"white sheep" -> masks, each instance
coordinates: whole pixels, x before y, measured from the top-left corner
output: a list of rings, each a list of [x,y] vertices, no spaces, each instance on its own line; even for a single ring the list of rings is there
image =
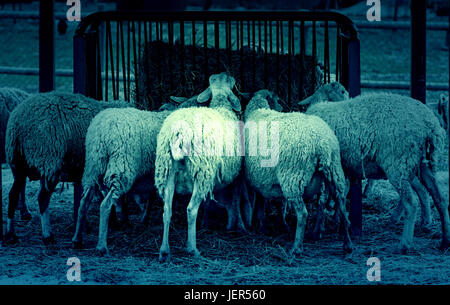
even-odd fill
[[[54,239],[50,227],[50,217],[48,207],[51,196],[58,182],[74,182],[74,215],[75,221],[78,212],[79,196],[81,192],[81,179],[84,166],[84,144],[86,132],[92,118],[101,110],[111,107],[125,107],[127,103],[100,102],[78,94],[50,92],[35,95],[29,98],[26,103],[19,104],[12,112],[8,122],[6,134],[6,158],[14,175],[14,182],[9,194],[7,228],[6,239],[13,241],[17,239],[14,232],[14,212],[17,205],[19,194],[26,182],[27,177],[31,180],[41,180],[41,187],[38,199],[41,217],[42,233],[44,244],[54,243]]]
[[[240,139],[237,117],[233,111],[241,111],[241,106],[239,100],[232,92],[235,82],[234,78],[224,73],[210,76],[209,81],[210,87],[198,96],[198,102],[205,102],[211,97],[210,108],[198,108],[194,107],[176,110],[165,120],[158,136],[155,167],[155,184],[164,202],[164,233],[159,258],[161,262],[169,259],[169,228],[172,211],[172,202],[174,193],[185,194],[192,194],[187,210],[188,228],[187,252],[196,256],[200,255],[196,245],[196,220],[198,209],[202,201],[213,194],[214,189],[220,189],[231,183],[238,175],[241,168]]]
[[[0,164],[6,162],[5,153],[5,139],[7,123],[10,115],[14,108],[25,100],[30,97],[30,94],[26,92],[16,88],[3,87],[5,88],[0,88]],[[18,208],[20,211],[22,221],[23,220],[31,220],[31,215],[26,205],[25,200],[25,185],[20,194],[20,198],[18,204]]]
[[[445,133],[438,120],[431,110],[420,102],[411,98],[395,94],[381,93],[373,93],[338,102],[323,102],[326,98],[309,98],[299,103],[300,106],[309,106],[306,113],[316,115],[322,118],[335,132],[340,144],[343,169],[347,176],[357,179],[388,179],[399,194],[406,213],[403,232],[400,243],[401,251],[408,251],[413,245],[414,228],[417,207],[412,199],[413,191],[421,192],[420,188],[417,183],[422,184],[431,195],[441,218],[442,228],[442,248],[448,248],[450,244],[450,224],[448,212],[448,206],[436,184],[435,172],[439,159],[439,154],[445,140]],[[324,90],[339,90],[342,86],[337,83],[323,85]]]
[[[267,199],[285,199],[284,204],[293,207],[297,216],[297,224],[294,244],[290,252],[292,255],[303,251],[303,237],[308,213],[304,202],[321,193],[322,182],[326,187],[337,204],[337,209],[344,228],[344,249],[347,253],[352,251],[352,244],[348,231],[349,223],[345,209],[345,177],[341,165],[339,143],[333,132],[323,120],[316,116],[296,112],[288,113],[281,113],[270,108],[269,103],[274,104],[277,98],[274,94],[266,90],[261,90],[256,93],[247,106],[245,112],[245,122],[248,132],[245,136],[246,151],[245,160],[245,172],[250,185],[259,192]],[[264,167],[261,162],[266,158],[251,149],[256,146],[261,150],[268,142],[270,146],[278,153],[278,162]],[[278,138],[274,137],[274,133],[279,132]],[[258,125],[259,133],[255,134],[256,128]],[[266,126],[261,132],[262,126]]]
[[[81,234],[87,210],[92,200],[103,193],[103,199],[100,206],[100,216],[99,237],[97,249],[100,253],[107,253],[107,237],[109,213],[113,205],[120,210],[120,204],[119,199],[130,191],[135,184],[139,179],[139,184],[143,184],[149,187],[149,193],[153,184],[155,155],[156,151],[156,139],[164,119],[171,113],[170,111],[154,112],[140,110],[132,108],[107,109],[100,112],[92,121],[87,131],[85,144],[86,150],[85,167],[82,182],[84,192],[80,206],[76,231],[73,241],[76,247],[81,247]]]

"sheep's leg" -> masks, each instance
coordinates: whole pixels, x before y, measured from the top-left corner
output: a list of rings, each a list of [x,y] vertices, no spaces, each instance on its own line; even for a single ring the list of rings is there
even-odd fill
[[[430,204],[428,199],[427,192],[425,188],[421,183],[417,177],[413,177],[415,178],[411,181],[411,185],[413,189],[416,193],[418,197],[421,204],[421,228],[426,232],[430,232],[432,223],[431,210]]]
[[[196,246],[196,221],[199,207],[202,201],[201,197],[198,190],[198,186],[197,182],[194,182],[193,190],[191,198],[187,208],[188,233],[187,244],[187,252],[199,258],[200,254]]]
[[[113,205],[117,205],[121,195],[118,195],[114,187],[111,189],[103,200],[100,206],[100,215],[99,232],[99,236],[98,243],[96,248],[99,254],[103,255],[108,253],[107,245],[108,223],[110,213]]]
[[[325,225],[324,224],[325,220],[324,213],[325,206],[328,206],[330,201],[331,201],[331,196],[327,195],[324,193],[322,193],[319,199],[317,208],[317,212],[316,216],[315,225],[312,236],[311,236],[313,240],[318,240],[322,238],[322,233],[323,233],[325,229],[324,230]]]
[[[229,221],[227,228],[227,230],[234,230],[238,232],[245,232],[247,231],[244,225],[241,214],[240,206],[241,190],[242,190],[240,181],[237,183],[233,183],[232,188],[232,203],[230,207],[227,203],[225,206],[228,207],[227,209]]]
[[[403,253],[407,252],[413,247],[414,227],[416,218],[417,206],[416,202],[413,199],[413,191],[410,184],[407,180],[401,180],[389,179],[393,185],[396,189],[400,196],[401,204],[403,206],[405,213],[404,226],[400,243],[400,248]]]
[[[162,244],[160,249],[159,258],[160,262],[168,261],[170,257],[169,236],[170,222],[172,214],[172,206],[173,198],[175,190],[176,176],[176,170],[175,166],[171,168],[164,192],[164,208],[163,219],[164,227]]]
[[[294,200],[289,200],[294,208],[297,218],[297,224],[294,243],[290,253],[292,255],[298,254],[301,255],[303,251],[303,242],[304,234],[308,213],[305,205],[302,198],[300,197]]]
[[[374,185],[374,179],[367,179],[363,192],[363,197],[366,198],[367,198],[368,194],[372,193],[372,192]]]
[[[83,188],[80,181],[77,181],[73,183],[74,189],[74,199],[73,214],[74,224],[77,224],[77,219],[79,211],[80,206],[80,202],[83,195]]]
[[[249,191],[250,191],[245,181],[243,181],[242,188],[242,193],[244,202],[243,209],[243,214],[244,222],[247,228],[251,228],[253,215],[253,212],[255,208],[256,195],[252,196],[252,199],[250,199]]]
[[[82,237],[85,227],[86,216],[89,206],[93,199],[95,192],[95,187],[91,186],[86,189],[83,193],[81,200],[77,218],[76,227],[75,233],[72,241],[73,248],[78,249],[82,249]]]
[[[257,228],[256,229],[257,232],[266,232],[267,230],[265,224],[265,220],[266,214],[265,216],[265,211],[267,204],[267,199],[266,199],[261,196],[260,196],[258,192],[255,192],[255,207],[256,211],[255,215],[257,220],[256,223]]]
[[[350,253],[353,251],[353,245],[350,236],[349,230],[350,226],[350,222],[348,218],[348,215],[346,211],[345,203],[345,199],[344,195],[339,195],[335,188],[336,187],[331,186],[330,189],[331,189],[331,193],[335,202],[337,206],[337,212],[339,216],[340,221],[341,231],[344,236],[344,243],[343,247],[345,252]]]
[[[445,201],[439,189],[434,175],[431,170],[427,165],[423,163],[420,169],[421,177],[423,184],[426,188],[430,194],[437,209],[439,213],[440,218],[442,227],[442,239],[441,248],[446,249],[450,247],[450,223],[448,207],[449,207],[449,203],[446,199]]]
[[[19,196],[18,207],[20,211],[21,219],[22,220],[28,221],[31,220],[32,217],[26,204],[25,198],[26,186],[26,181],[23,186]]]
[[[40,212],[41,219],[42,233],[42,237],[44,245],[54,244],[55,242],[53,235],[51,232],[50,217],[49,209],[48,208],[51,196],[55,189],[57,182],[52,181],[48,181],[47,182],[45,178],[41,178],[41,187],[40,192],[38,196],[38,200]]]
[[[19,200],[21,189],[22,191],[26,182],[26,177],[24,174],[25,170],[16,170],[12,168],[14,178],[14,182],[9,193],[8,212],[7,225],[5,238],[5,242],[10,244],[17,243],[18,239],[15,233],[14,224],[14,219],[16,208]]]

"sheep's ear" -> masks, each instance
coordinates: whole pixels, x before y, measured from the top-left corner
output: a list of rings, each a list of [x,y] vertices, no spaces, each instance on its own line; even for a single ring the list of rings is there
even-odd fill
[[[234,94],[230,94],[228,99],[229,99],[230,102],[233,110],[237,112],[240,112],[242,108],[241,107],[240,100]]]
[[[186,97],[182,97],[170,96],[170,99],[175,102],[179,104],[180,104],[186,101],[187,99]]]
[[[299,106],[306,106],[310,105],[311,101],[311,100],[310,96],[309,98],[307,98],[299,102],[298,103]]]
[[[209,86],[207,89],[198,95],[197,100],[198,103],[204,103],[208,101],[211,97],[211,89]]]

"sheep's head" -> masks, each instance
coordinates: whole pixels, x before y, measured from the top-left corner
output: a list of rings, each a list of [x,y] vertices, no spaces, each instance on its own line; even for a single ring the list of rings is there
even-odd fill
[[[209,87],[204,91],[196,98],[199,103],[204,103],[212,97],[211,105],[209,106],[214,107],[219,105],[224,106],[222,101],[226,100],[233,110],[240,112],[241,108],[240,100],[236,97],[232,91],[235,84],[235,79],[231,76],[224,72],[218,74],[214,74],[210,76],[209,81]]]
[[[332,82],[322,86],[311,96],[298,103],[300,107],[308,107],[316,103],[324,101],[336,102],[339,101],[347,100],[349,97],[347,90],[338,82]]]
[[[259,90],[259,91],[255,93],[254,97],[259,98],[266,99],[270,108],[270,109],[281,112],[283,109],[281,105],[279,103],[280,100],[276,93],[263,89],[265,90]]]

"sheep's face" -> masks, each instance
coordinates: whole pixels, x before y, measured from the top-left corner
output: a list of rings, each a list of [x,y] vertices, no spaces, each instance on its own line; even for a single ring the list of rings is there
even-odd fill
[[[338,82],[333,82],[323,86],[325,90],[324,90],[328,99],[328,101],[338,101],[347,100],[349,97],[347,90]]]

